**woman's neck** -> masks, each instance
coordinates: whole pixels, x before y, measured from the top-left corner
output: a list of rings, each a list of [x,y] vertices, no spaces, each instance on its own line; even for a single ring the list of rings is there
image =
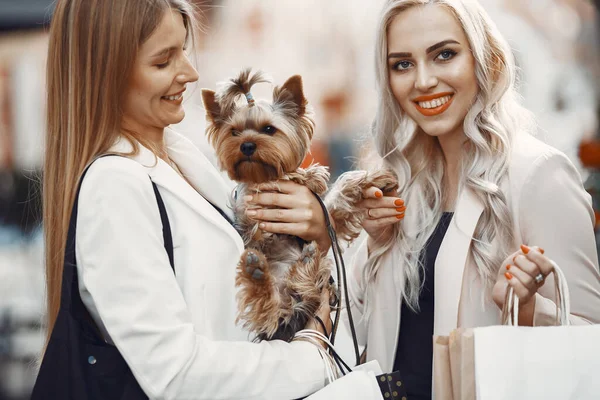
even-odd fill
[[[145,145],[148,144],[152,146],[151,150],[155,152],[157,156],[166,161],[168,160],[167,150],[164,141],[164,128],[149,126],[145,126],[125,118],[123,120],[122,129],[137,138]]]

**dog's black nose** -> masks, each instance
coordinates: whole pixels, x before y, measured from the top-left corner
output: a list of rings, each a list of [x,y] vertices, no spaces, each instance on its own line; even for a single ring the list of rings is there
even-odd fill
[[[253,155],[257,147],[255,143],[251,142],[245,142],[241,144],[240,149],[241,151],[244,155],[249,157]]]

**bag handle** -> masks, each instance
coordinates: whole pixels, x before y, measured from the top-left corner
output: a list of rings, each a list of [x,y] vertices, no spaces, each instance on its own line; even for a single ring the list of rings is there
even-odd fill
[[[554,261],[549,260],[553,267],[552,272],[554,275],[555,290],[557,302],[556,323],[562,326],[566,326],[570,325],[569,317],[570,313],[570,296],[568,286],[564,274],[558,265]],[[502,324],[510,326],[518,326],[519,304],[519,297],[514,293],[514,289],[509,285],[506,292],[504,306],[502,312]]]

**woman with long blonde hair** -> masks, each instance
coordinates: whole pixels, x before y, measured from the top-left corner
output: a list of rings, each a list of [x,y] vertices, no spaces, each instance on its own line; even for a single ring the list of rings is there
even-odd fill
[[[367,359],[378,359],[384,371],[400,370],[409,397],[413,399],[430,398],[432,385],[432,335],[446,335],[456,327],[472,327],[499,324],[507,284],[514,288],[521,301],[520,325],[552,325],[557,307],[549,257],[564,269],[572,297],[572,324],[600,323],[600,277],[593,233],[594,220],[590,200],[572,163],[561,153],[531,136],[534,126],[529,112],[520,106],[515,88],[515,64],[509,47],[481,6],[474,0],[390,0],[385,3],[377,29],[376,67],[379,102],[373,128],[374,146],[383,165],[396,173],[399,183],[398,193],[388,194],[373,186],[364,192],[360,206],[365,214],[363,226],[369,237],[356,253],[349,295],[361,322],[358,332],[367,349]]]
[[[58,0],[53,16],[49,39],[47,143],[44,174],[44,218],[48,304],[46,348],[33,399],[50,398],[170,399],[299,398],[323,387],[326,371],[317,345],[305,341],[248,343],[248,334],[235,324],[235,271],[244,243],[227,219],[232,213],[227,207],[230,191],[218,172],[189,140],[168,128],[184,118],[182,103],[186,86],[199,78],[187,55],[188,45],[193,45],[194,13],[187,0]],[[294,185],[293,215],[276,226],[304,239],[325,243],[327,234],[319,204],[310,192]],[[269,207],[281,198],[275,193],[268,199],[256,199],[257,204]],[[326,299],[320,317],[329,322]],[[266,220],[264,230],[276,229]],[[312,320],[307,327],[321,330]]]

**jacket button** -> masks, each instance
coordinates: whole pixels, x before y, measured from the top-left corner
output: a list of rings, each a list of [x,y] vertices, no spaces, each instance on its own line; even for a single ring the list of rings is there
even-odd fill
[[[89,356],[88,359],[88,363],[92,365],[96,364],[97,361],[95,357],[93,356]]]

